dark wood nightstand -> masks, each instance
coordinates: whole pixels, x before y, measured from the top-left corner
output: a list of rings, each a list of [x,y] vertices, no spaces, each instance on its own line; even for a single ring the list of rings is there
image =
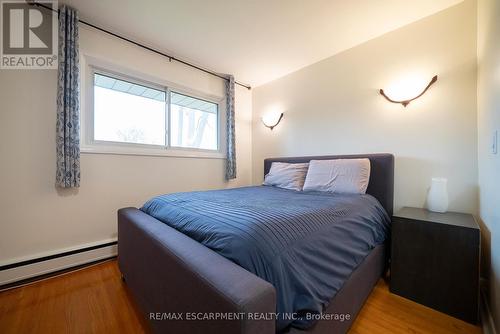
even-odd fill
[[[404,207],[393,216],[391,244],[391,270],[390,291],[404,297],[471,323],[478,323],[480,242],[480,229],[473,216],[469,214],[450,212],[441,214],[418,208]]]

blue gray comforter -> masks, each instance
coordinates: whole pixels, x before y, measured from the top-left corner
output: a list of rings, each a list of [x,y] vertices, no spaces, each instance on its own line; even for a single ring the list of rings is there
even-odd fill
[[[314,192],[300,192],[265,186],[258,186],[215,191],[180,193],[157,196],[145,203],[141,210],[196,240],[274,285],[277,292],[277,311],[280,315],[276,329],[281,330],[290,325],[300,328],[309,328],[313,323],[304,316],[309,312],[321,313],[353,271],[376,245],[383,243],[388,233],[389,217],[378,201],[370,195],[337,195]],[[283,315],[294,313],[301,315],[294,320]]]

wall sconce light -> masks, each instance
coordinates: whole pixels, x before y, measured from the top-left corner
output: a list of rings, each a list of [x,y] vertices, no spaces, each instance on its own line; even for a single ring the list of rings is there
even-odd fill
[[[271,113],[264,115],[261,119],[263,124],[267,127],[273,130],[274,127],[277,126],[282,119],[284,115],[284,113]]]
[[[390,102],[393,103],[399,103],[403,105],[405,107],[412,101],[420,97],[425,94],[425,93],[430,87],[432,85],[437,81],[438,77],[439,76],[435,75],[428,84],[422,92],[418,95],[413,98],[404,100],[397,101],[390,98],[385,94],[383,89],[380,89],[379,92],[382,96]]]

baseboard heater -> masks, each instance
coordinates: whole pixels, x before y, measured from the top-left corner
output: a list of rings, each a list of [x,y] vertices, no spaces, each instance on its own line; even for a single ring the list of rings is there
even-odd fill
[[[0,265],[0,289],[3,289],[21,284],[56,273],[111,258],[116,257],[117,253],[117,240],[106,240],[108,241],[90,244],[80,247],[38,257],[14,262],[2,265]]]

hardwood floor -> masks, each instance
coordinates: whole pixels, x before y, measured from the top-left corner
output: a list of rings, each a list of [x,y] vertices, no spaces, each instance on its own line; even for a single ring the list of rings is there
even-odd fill
[[[116,259],[77,271],[22,287],[0,293],[0,333],[53,333],[145,333],[145,325],[141,322],[134,304],[121,278]]]
[[[352,334],[364,334],[369,333],[373,334],[398,333],[433,333],[437,334],[482,333],[481,328],[452,317],[391,293],[390,294],[388,286],[382,278],[375,287],[356,319],[349,333]]]
[[[116,259],[74,272],[11,290],[0,292],[0,333],[49,333],[53,334],[64,333],[148,333],[147,324],[140,317],[135,305],[125,285],[121,280]],[[386,283],[380,280],[351,328],[350,334],[405,333],[481,333],[480,328],[389,293]]]

